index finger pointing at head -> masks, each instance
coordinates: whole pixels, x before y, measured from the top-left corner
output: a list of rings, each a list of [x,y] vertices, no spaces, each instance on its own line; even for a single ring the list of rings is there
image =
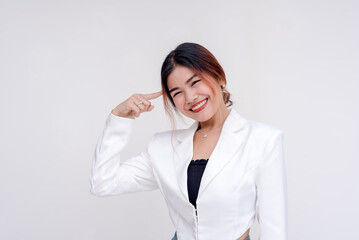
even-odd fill
[[[162,89],[161,91],[149,94],[143,94],[143,98],[144,97],[148,100],[154,99],[157,98],[162,95]]]

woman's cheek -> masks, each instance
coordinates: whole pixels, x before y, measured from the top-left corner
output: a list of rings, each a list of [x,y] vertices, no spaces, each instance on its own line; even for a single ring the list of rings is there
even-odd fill
[[[173,100],[174,102],[176,107],[180,109],[181,107],[180,103],[177,97],[176,96]]]
[[[181,96],[176,96],[177,100],[176,98],[175,101],[174,101],[176,105],[177,108],[183,110],[184,102],[184,98]]]

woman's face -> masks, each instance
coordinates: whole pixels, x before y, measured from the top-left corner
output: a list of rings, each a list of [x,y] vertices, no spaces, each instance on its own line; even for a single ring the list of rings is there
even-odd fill
[[[214,95],[211,89],[201,78],[201,76],[197,76],[194,71],[189,68],[182,66],[176,66],[172,73],[168,77],[167,84],[172,98],[176,106],[181,113],[190,118],[198,121],[203,122],[208,120],[213,117],[218,110],[219,106],[219,101],[216,100]],[[219,84],[218,86],[219,90],[220,88]]]

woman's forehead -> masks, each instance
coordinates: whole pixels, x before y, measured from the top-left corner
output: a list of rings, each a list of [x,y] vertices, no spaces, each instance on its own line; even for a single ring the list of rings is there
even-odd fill
[[[187,81],[192,79],[198,75],[191,69],[187,67],[181,66],[176,66],[169,76],[168,77],[168,81],[167,83],[169,87],[175,85],[185,85]]]

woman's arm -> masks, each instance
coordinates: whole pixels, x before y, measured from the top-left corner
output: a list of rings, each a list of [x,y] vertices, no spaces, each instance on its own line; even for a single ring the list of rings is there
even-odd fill
[[[260,226],[260,240],[288,240],[288,234],[287,192],[286,167],[283,151],[283,133],[278,129],[267,145],[264,155],[265,157],[264,162],[259,166],[257,178],[257,216]]]
[[[99,196],[103,196],[120,194],[141,191],[153,190],[158,188],[153,172],[147,150],[123,162],[121,156],[121,152],[128,142],[133,126],[135,119],[131,118],[120,117],[110,113],[108,117],[102,134],[96,146],[93,158],[93,162],[90,180],[90,190],[92,194]]]

